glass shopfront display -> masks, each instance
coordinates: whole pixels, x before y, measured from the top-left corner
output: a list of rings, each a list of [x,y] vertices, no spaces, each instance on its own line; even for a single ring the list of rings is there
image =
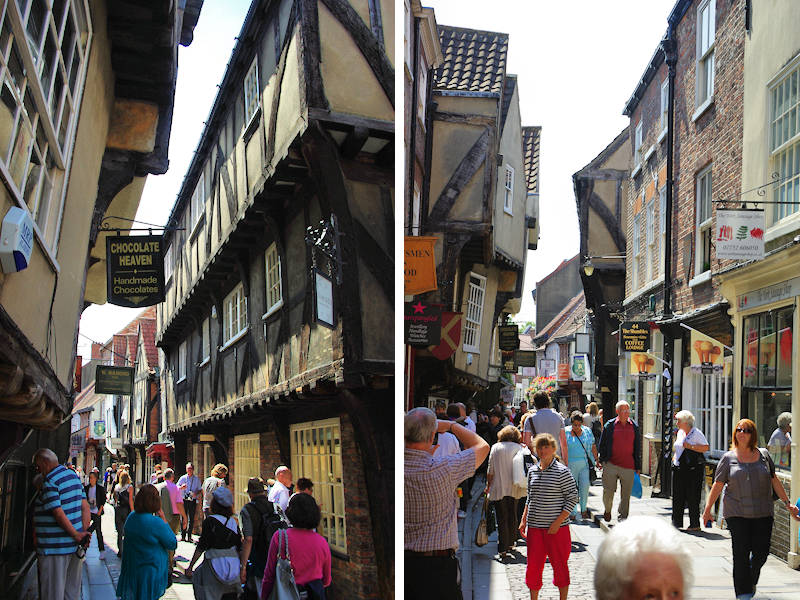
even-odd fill
[[[793,307],[787,307],[745,317],[743,324],[743,388],[742,393],[744,416],[754,421],[758,430],[758,447],[767,447],[777,467],[786,470],[790,469],[791,429],[791,417],[782,414],[791,412]]]

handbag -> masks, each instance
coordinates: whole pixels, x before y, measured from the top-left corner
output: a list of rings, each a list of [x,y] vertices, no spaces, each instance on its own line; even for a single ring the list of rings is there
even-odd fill
[[[585,445],[579,440],[582,448],[583,448],[586,455],[589,469],[589,482],[591,486],[595,483],[597,476],[596,471],[587,451]]]
[[[488,498],[485,498],[482,509],[481,518],[475,533],[475,546],[482,547],[488,543],[488,535],[486,517],[488,506]]]
[[[278,529],[278,548],[275,578],[275,583],[268,600],[302,600],[295,583],[294,572],[291,564],[288,540],[288,532],[284,529]],[[281,550],[285,545],[285,557],[282,556]]]
[[[768,470],[770,475],[770,488],[772,492],[772,501],[774,502],[779,500],[779,497],[772,486],[772,480],[775,476],[775,469],[774,464],[768,454],[767,450],[762,448],[758,448],[759,453],[761,459],[764,463]]]

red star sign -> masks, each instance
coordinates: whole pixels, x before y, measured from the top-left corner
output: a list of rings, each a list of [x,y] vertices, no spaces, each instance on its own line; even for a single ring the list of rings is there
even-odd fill
[[[426,305],[422,305],[421,301],[416,304],[417,305],[411,305],[414,310],[414,314],[418,314],[423,313],[424,315],[424,311],[427,307]]]

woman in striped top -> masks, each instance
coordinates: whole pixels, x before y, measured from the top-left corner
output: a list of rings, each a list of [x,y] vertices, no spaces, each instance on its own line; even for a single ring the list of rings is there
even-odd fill
[[[542,575],[545,562],[548,557],[554,572],[553,584],[559,589],[560,600],[566,600],[570,579],[567,565],[571,547],[568,517],[578,500],[577,486],[568,467],[562,464],[556,454],[556,440],[552,435],[544,433],[536,436],[532,446],[539,459],[539,463],[531,468],[528,474],[528,497],[519,528],[521,534],[527,541],[527,557],[526,584],[530,590],[531,600],[537,600],[542,586]]]

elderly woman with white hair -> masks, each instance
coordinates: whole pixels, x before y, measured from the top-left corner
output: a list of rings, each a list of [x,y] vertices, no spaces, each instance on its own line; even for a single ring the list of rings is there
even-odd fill
[[[772,433],[767,444],[767,448],[776,466],[786,468],[790,467],[791,449],[791,438],[792,416],[790,412],[783,412],[777,418],[777,423],[778,427]]]
[[[709,445],[704,433],[694,426],[696,420],[689,410],[681,410],[675,416],[678,430],[673,447],[672,472],[673,486],[672,519],[673,525],[679,529],[683,529],[684,510],[688,503],[689,519],[689,526],[686,531],[701,531],[700,514],[701,491],[704,473],[705,458],[703,453],[709,451]]]
[[[657,517],[635,516],[616,526],[606,536],[598,550],[594,576],[596,600],[643,600],[647,598],[667,598],[678,600],[688,597],[693,579],[691,554],[677,532],[661,519]]]

